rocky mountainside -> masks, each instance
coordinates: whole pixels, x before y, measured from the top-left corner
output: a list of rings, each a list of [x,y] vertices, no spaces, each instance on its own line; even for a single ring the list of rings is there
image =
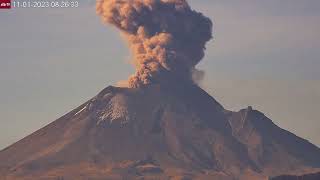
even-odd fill
[[[312,174],[307,174],[299,176],[289,175],[278,176],[270,179],[273,180],[319,180],[320,178],[320,173],[314,173]]]
[[[251,108],[253,107],[249,107],[238,112],[227,112],[228,118],[233,130],[233,134],[241,143],[245,145],[250,157],[255,163],[265,174],[272,175],[294,174],[308,173],[311,167],[319,167],[320,159],[319,152],[319,148],[307,141],[277,126],[268,118],[262,113]],[[301,169],[307,170],[304,173]]]
[[[320,149],[308,142],[278,127],[269,119],[259,112],[250,108],[236,112],[231,112],[226,110],[208,94],[196,85],[184,85],[180,84],[167,86],[151,85],[141,88],[121,88],[109,86],[92,99],[52,123],[10,146],[0,152],[0,177],[5,180],[18,179],[28,180],[41,179],[85,180],[128,179],[159,179],[163,180],[214,179],[224,180],[243,179],[264,179],[283,174],[302,174],[320,171]]]

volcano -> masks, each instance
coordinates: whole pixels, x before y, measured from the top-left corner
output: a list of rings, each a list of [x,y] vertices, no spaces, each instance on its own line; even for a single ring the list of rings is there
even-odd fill
[[[40,179],[69,180],[119,180],[143,179],[180,180],[199,179],[210,180],[215,179],[224,180],[243,179],[247,180],[264,179],[281,175],[299,175],[320,172],[320,149],[307,141],[277,126],[269,119],[260,112],[249,107],[238,112],[232,112],[227,110],[197,85],[180,83],[167,85],[154,84],[139,88],[122,88],[110,86],[106,88],[96,96],[52,123],[10,146],[0,152],[0,179],[9,180],[13,179],[34,180]]]

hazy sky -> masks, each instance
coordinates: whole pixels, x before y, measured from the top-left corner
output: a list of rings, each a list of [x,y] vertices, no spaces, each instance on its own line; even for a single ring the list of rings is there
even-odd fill
[[[250,105],[263,112],[278,125],[320,146],[320,119],[318,114],[320,107],[320,0],[243,0],[239,1],[217,0],[189,0],[190,4],[197,10],[201,11],[212,19],[214,23],[214,40],[207,45],[206,58],[197,66],[207,72],[202,86],[221,103],[225,108],[237,111]],[[103,88],[126,78],[134,71],[129,62],[130,57],[125,44],[115,30],[102,24],[95,13],[94,3],[80,2],[81,8],[69,9],[13,9],[8,11],[0,10],[0,32],[1,36],[0,47],[0,150],[58,118],[97,94]]]

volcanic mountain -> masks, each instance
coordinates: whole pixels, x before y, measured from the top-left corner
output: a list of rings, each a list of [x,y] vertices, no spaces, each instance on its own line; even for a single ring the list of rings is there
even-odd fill
[[[212,97],[196,85],[192,84],[171,84],[166,85],[152,84],[138,88],[122,88],[110,86],[106,88],[93,98],[52,123],[10,146],[0,152],[0,179],[9,180],[13,179],[34,180],[41,179],[70,180],[118,180],[145,179],[178,180],[201,179],[207,180],[260,179],[286,174],[293,175],[298,175],[320,171],[320,149],[307,141],[289,132],[278,127],[269,119],[260,112],[249,108],[236,112],[227,111]]]

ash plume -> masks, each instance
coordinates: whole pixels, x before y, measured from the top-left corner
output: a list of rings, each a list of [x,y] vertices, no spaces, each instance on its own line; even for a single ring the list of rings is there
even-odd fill
[[[204,56],[205,43],[212,38],[212,23],[210,19],[191,9],[186,0],[98,0],[96,6],[97,13],[105,23],[113,25],[121,31],[129,45],[133,55],[133,61],[136,68],[136,73],[129,78],[128,83],[128,87],[138,87],[152,83],[170,80],[181,80],[193,82],[193,72],[198,72],[195,67],[201,60]]]

